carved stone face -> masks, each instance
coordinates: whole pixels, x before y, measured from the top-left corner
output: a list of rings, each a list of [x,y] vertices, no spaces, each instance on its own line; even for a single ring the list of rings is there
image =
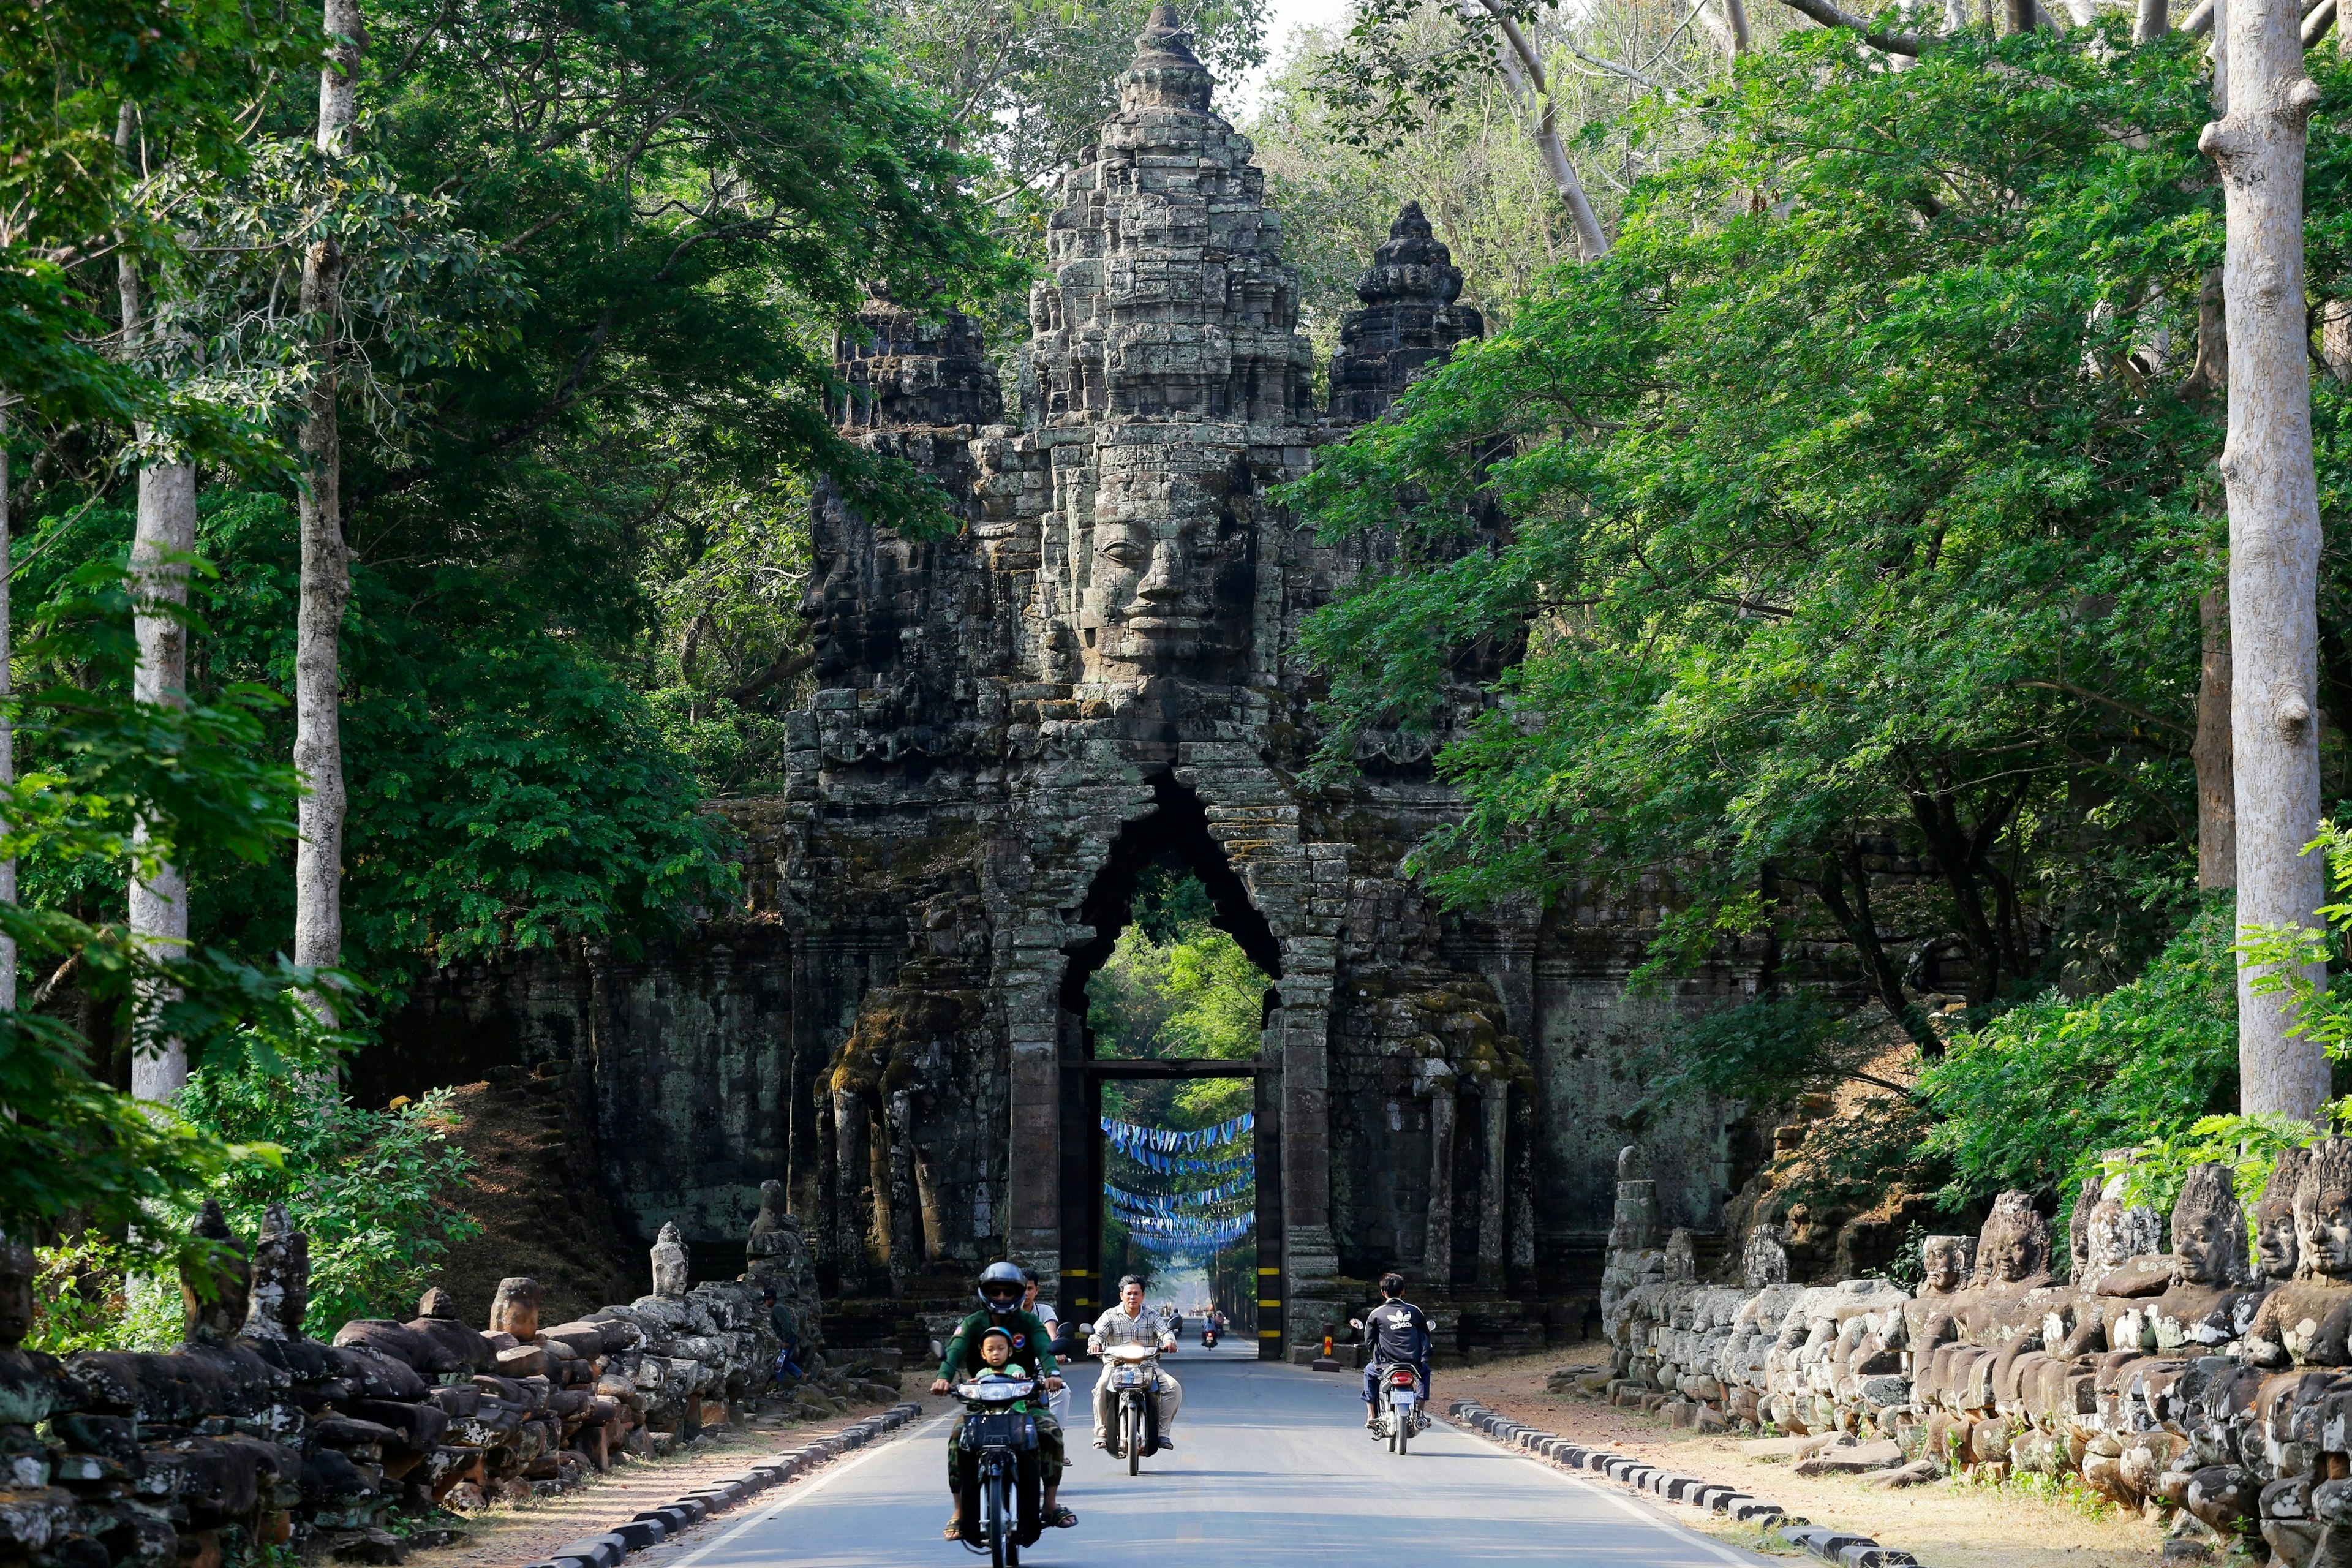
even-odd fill
[[[2172,1213],[2174,1282],[2219,1289],[2238,1284],[2246,1276],[2245,1216],[2235,1192],[2235,1174],[2228,1166],[2203,1163],[2192,1168]]]
[[[2050,1251],[2050,1236],[2047,1221],[2033,1208],[2031,1195],[2021,1191],[2000,1194],[1980,1234],[1978,1250],[1978,1279],[1980,1284],[2005,1285],[2022,1283],[2046,1273]]]
[[[2257,1233],[2255,1247],[2258,1269],[2264,1278],[2284,1281],[2297,1277],[2302,1267],[2295,1230],[2295,1205],[2302,1181],[2311,1163],[2311,1151],[2305,1147],[2283,1150],[2255,1205]]]
[[[2292,1279],[2298,1268],[2299,1254],[2293,1205],[2290,1195],[2266,1194],[2257,1207],[2256,1251],[2258,1267],[2265,1278],[2281,1280]]]
[[[2161,1222],[2155,1210],[2126,1205],[2120,1181],[2110,1184],[2105,1193],[2093,1209],[2085,1232],[2089,1249],[2086,1270],[2093,1279],[2109,1273],[2130,1259],[2158,1251],[2161,1241]]]
[[[2334,1279],[2352,1279],[2352,1191],[2333,1183],[2320,1184],[2312,1203],[2296,1203],[2295,1234],[2302,1262],[2308,1273]]]
[[[33,1282],[37,1263],[28,1246],[0,1237],[0,1350],[15,1350],[29,1333],[33,1314]]]
[[[1163,448],[1107,448],[1078,623],[1088,669],[1110,678],[1216,663],[1239,654],[1250,629],[1255,555],[1255,529],[1229,505],[1234,489],[1223,473],[1195,474],[1156,467],[1168,459]]]
[[[2218,1216],[2203,1213],[2181,1215],[2176,1220],[2173,1250],[2179,1261],[2178,1276],[2183,1282],[2211,1285],[2228,1283],[2229,1239]]]
[[[1955,1237],[1930,1237],[1922,1245],[1923,1277],[1920,1294],[1948,1295],[1959,1290],[1967,1282],[1972,1264],[1966,1238]]]

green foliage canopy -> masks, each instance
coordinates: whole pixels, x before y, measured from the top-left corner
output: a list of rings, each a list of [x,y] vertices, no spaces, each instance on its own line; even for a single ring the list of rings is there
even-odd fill
[[[1338,778],[1365,730],[1427,725],[1450,702],[1456,724],[1440,763],[1469,797],[1468,820],[1425,843],[1415,863],[1451,899],[1633,886],[1654,867],[1706,865],[1653,951],[1671,969],[1735,930],[1797,930],[1809,912],[1855,947],[1879,999],[1935,1049],[1883,931],[1965,952],[1976,1005],[2040,984],[2070,922],[2094,923],[2177,867],[2185,824],[2200,591],[2210,583],[2216,409],[2180,390],[2200,275],[2219,258],[2219,207],[2194,140],[2209,111],[2192,44],[2091,47],[2090,33],[1958,37],[1900,73],[1842,32],[1821,32],[1755,58],[1713,96],[1653,111],[1697,117],[1708,135],[1637,189],[1607,261],[1558,270],[1502,335],[1429,374],[1396,417],[1359,432],[1289,492],[1331,534],[1391,533],[1397,555],[1310,624],[1307,647],[1331,679],[1324,775]],[[1885,877],[1897,854],[1925,856],[1934,882]],[[1503,674],[1468,690],[1480,649],[1502,650]],[[1468,531],[1482,504],[1500,508],[1498,533]]]
[[[2177,1141],[2210,1155],[2213,1139],[2230,1132],[2204,1119],[2231,1109],[2236,1085],[2237,1037],[2233,902],[2224,895],[2200,913],[2138,979],[2103,994],[2075,1002],[2052,993],[2018,1005],[1975,1031],[1961,1033],[1922,1075],[1917,1093],[1937,1118],[1925,1141],[1927,1152],[1948,1160],[1953,1174],[1945,1197],[1956,1203],[2009,1189],[2062,1188],[2097,1169],[2104,1151]],[[2181,1160],[2159,1159],[2175,1187],[2187,1168]]]

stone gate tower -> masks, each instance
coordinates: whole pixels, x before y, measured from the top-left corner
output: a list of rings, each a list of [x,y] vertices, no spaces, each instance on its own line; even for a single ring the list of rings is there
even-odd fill
[[[523,1053],[593,1062],[607,1184],[647,1233],[670,1217],[705,1247],[741,1235],[766,1177],[784,1179],[828,1285],[828,1334],[921,1342],[921,1303],[963,1299],[974,1267],[1008,1252],[1048,1276],[1066,1318],[1101,1302],[1102,1079],[1087,1026],[1087,980],[1107,959],[1146,866],[1174,854],[1201,876],[1223,926],[1272,979],[1255,1081],[1261,1331],[1268,1354],[1312,1343],[1381,1271],[1402,1268],[1453,1346],[1526,1347],[1577,1328],[1599,1284],[1624,1116],[1637,1095],[1619,1064],[1658,1019],[1623,995],[1643,912],[1598,905],[1446,915],[1399,873],[1403,852],[1462,807],[1429,765],[1441,731],[1366,736],[1349,786],[1307,789],[1318,687],[1297,653],[1302,622],[1366,563],[1290,523],[1268,491],[1306,471],[1318,446],[1386,411],[1412,375],[1482,329],[1420,209],[1406,208],[1363,278],[1318,411],[1297,289],[1249,143],[1212,110],[1213,84],[1170,8],[1160,8],[1119,82],[1119,109],[1064,180],[1024,362],[1024,423],[1012,426],[971,322],[926,321],[877,292],[841,349],[847,433],[936,477],[961,514],[954,534],[918,540],[876,525],[821,485],[813,521],[815,699],[790,719],[785,793],[729,808],[745,836],[748,909],[638,963],[590,959],[561,977],[507,975],[449,1004],[477,1016],[504,1007]],[[1687,1152],[1658,1181],[1666,1221],[1710,1230],[1728,1181],[1722,1118],[1709,1110],[1645,1132]],[[1690,988],[1696,1002],[1740,988],[1729,964]]]

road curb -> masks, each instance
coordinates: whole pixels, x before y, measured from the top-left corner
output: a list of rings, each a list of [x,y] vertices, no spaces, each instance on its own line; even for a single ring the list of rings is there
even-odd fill
[[[668,1503],[640,1510],[634,1519],[606,1532],[584,1538],[527,1564],[524,1568],[616,1568],[627,1555],[672,1541],[695,1525],[730,1510],[772,1488],[811,1475],[834,1458],[898,1433],[923,1417],[920,1404],[904,1401],[803,1447],[776,1454],[751,1466],[741,1475],[690,1490]]]
[[[1559,1435],[1518,1424],[1470,1399],[1454,1399],[1448,1406],[1448,1417],[1458,1426],[1507,1449],[1525,1454],[1559,1468],[1582,1473],[1659,1500],[1705,1509],[1744,1522],[1778,1526],[1782,1540],[1838,1568],[1917,1568],[1916,1558],[1857,1533],[1812,1525],[1779,1506],[1723,1484],[1651,1466],[1629,1456],[1573,1443]]]

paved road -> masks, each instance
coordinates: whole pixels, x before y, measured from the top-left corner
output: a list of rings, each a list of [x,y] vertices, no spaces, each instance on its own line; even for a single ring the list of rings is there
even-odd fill
[[[1617,1489],[1584,1482],[1437,1424],[1401,1459],[1363,1434],[1356,1379],[1257,1362],[1244,1346],[1204,1354],[1190,1342],[1170,1363],[1187,1391],[1174,1452],[1151,1458],[1135,1479],[1093,1447],[1083,1419],[1093,1365],[1078,1369],[1087,1383],[1074,1390],[1072,1463],[1061,1497],[1082,1519],[1076,1530],[1052,1531],[1023,1555],[1024,1568],[1098,1568],[1108,1561],[1204,1568],[1361,1568],[1367,1562],[1419,1568],[1545,1563],[1589,1568],[1703,1568],[1768,1562],[1686,1531]],[[665,1552],[663,1568],[876,1568],[882,1564],[984,1563],[938,1535],[950,1509],[943,1467],[949,1424],[944,1417],[877,1447],[854,1454],[743,1516],[718,1522]]]

